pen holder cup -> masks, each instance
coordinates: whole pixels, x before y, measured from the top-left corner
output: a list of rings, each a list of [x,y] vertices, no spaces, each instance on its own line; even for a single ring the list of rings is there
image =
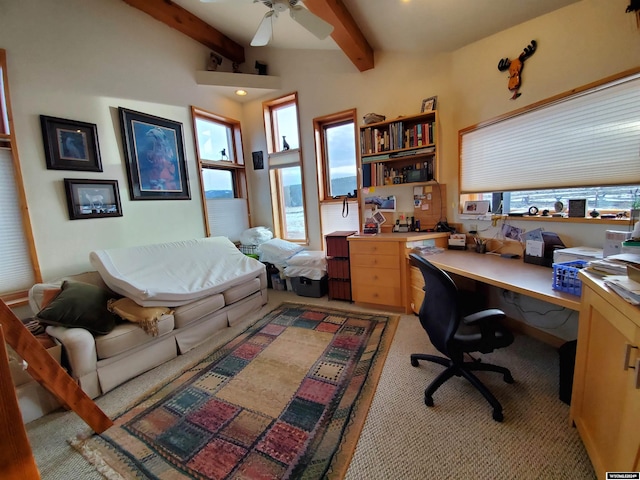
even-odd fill
[[[486,244],[484,243],[478,243],[480,244],[476,244],[475,249],[476,253],[480,253],[482,254],[486,253]]]

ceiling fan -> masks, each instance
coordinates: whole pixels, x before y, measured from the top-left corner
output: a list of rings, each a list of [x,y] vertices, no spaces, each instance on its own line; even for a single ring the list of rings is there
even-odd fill
[[[289,10],[291,18],[319,39],[325,39],[333,30],[333,26],[308,10],[300,5],[302,0],[253,0],[253,3],[262,3],[270,9],[264,16],[251,42],[251,46],[264,46],[268,44],[272,36],[273,30],[273,20],[281,13]],[[220,3],[232,0],[200,0],[204,3]]]

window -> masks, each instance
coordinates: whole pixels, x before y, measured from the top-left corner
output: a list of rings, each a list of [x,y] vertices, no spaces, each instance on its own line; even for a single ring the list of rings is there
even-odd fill
[[[541,212],[546,209],[550,214],[557,213],[556,208],[560,206],[557,202],[562,202],[562,211],[566,212],[571,199],[586,199],[586,214],[594,210],[601,214],[625,215],[635,202],[640,201],[640,186],[628,186],[612,186],[552,189],[512,191],[495,194],[489,193],[482,194],[480,199],[490,201],[494,213],[498,207],[502,213],[527,213],[531,206],[535,206]]]
[[[6,52],[0,48],[0,210],[0,269],[3,273],[0,277],[0,294],[4,300],[10,304],[18,304],[26,299],[26,292],[34,283],[42,281],[35,249],[22,181],[21,173],[12,125],[6,66]]]
[[[640,183],[640,162],[638,157],[640,137],[640,68],[594,84],[580,88],[537,104],[527,109],[460,131],[460,193],[511,192],[502,202],[506,208],[508,199],[512,212],[534,205],[541,210],[559,199],[566,206],[568,199],[587,198],[590,209],[629,209],[632,201],[631,193]]]
[[[359,206],[356,195],[358,189],[356,143],[356,110],[354,109],[321,117],[314,119],[314,129],[318,175],[321,225],[323,238],[326,234],[336,231],[342,231],[359,230]]]
[[[305,205],[303,172],[300,145],[297,95],[294,93],[274,100],[263,103],[263,108],[269,158],[269,167],[274,228],[276,237],[293,242],[308,243],[306,214]]]
[[[227,236],[231,241],[238,242],[241,233],[249,227],[249,217],[246,181],[242,151],[242,143],[240,126],[238,122],[192,106],[194,132],[200,175],[201,193],[203,201],[204,219],[207,236]]]

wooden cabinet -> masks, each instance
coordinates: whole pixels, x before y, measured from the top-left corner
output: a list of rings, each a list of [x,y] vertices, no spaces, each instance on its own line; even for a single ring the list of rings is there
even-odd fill
[[[416,115],[401,117],[394,120],[365,125],[359,128],[360,138],[360,148],[363,177],[363,187],[379,186],[412,183],[429,182],[438,178],[437,145],[437,132],[438,128],[437,111],[433,111]]]
[[[581,273],[583,287],[573,388],[570,415],[578,430],[599,478],[604,479],[607,471],[640,472],[640,345],[640,308],[632,306],[606,287],[602,281]]]
[[[325,236],[327,261],[328,285],[328,296],[330,300],[344,300],[351,301],[352,297],[351,292],[351,286],[349,244],[346,238],[355,233],[354,231],[336,231]]]
[[[411,312],[408,271],[408,253],[414,243],[426,242],[438,246],[446,245],[447,233],[406,233],[402,234],[385,233],[372,236],[356,235],[348,237],[350,250],[351,280],[353,301],[366,304],[370,304],[388,307],[408,313]]]

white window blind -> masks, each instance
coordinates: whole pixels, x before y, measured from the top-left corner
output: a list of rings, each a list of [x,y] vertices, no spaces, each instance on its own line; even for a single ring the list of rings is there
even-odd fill
[[[460,193],[470,193],[613,185],[640,184],[640,73],[539,107],[535,109],[476,128],[460,131]]]
[[[18,201],[19,197],[15,182],[12,153],[8,148],[0,148],[0,269],[2,273],[0,277],[0,293],[9,293],[28,289],[33,285],[34,281],[33,269],[23,228],[21,215]]]
[[[321,212],[322,235],[323,237],[328,234],[337,231],[359,231],[359,209],[357,200],[349,202],[349,210],[347,216],[343,218],[343,202],[322,203],[320,208]],[[344,213],[346,216],[346,211]]]
[[[271,169],[284,168],[292,166],[296,166],[301,164],[300,150],[296,149],[291,150],[269,154],[269,168]]]
[[[233,242],[239,242],[241,233],[249,228],[248,208],[246,199],[240,198],[226,199],[207,199],[206,203],[207,207],[207,214],[211,236],[226,236]]]

